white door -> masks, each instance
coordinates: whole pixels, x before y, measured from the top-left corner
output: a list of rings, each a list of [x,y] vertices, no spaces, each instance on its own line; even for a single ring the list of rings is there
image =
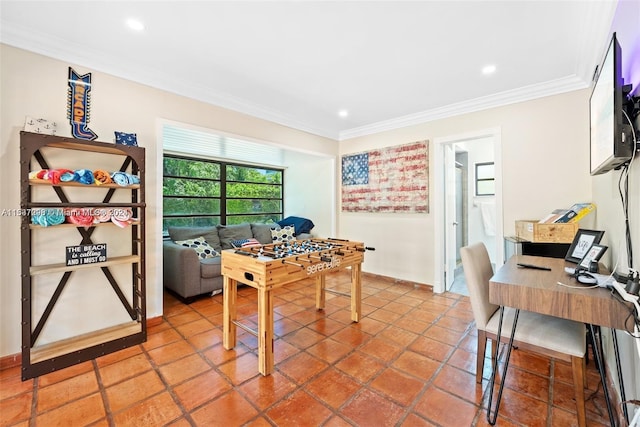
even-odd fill
[[[456,240],[458,224],[457,218],[456,199],[456,175],[455,152],[454,144],[446,144],[444,148],[444,154],[445,176],[444,184],[445,206],[445,222],[444,226],[445,232],[445,289],[449,290],[454,280],[455,270],[457,262],[456,257]]]

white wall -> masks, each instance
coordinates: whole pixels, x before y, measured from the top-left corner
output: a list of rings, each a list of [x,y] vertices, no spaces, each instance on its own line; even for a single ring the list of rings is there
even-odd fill
[[[501,129],[502,180],[504,236],[514,235],[516,219],[540,218],[557,207],[570,206],[577,201],[591,200],[591,182],[588,165],[589,158],[588,141],[588,90],[581,90],[412,126],[342,141],[339,148],[341,155],[428,139],[432,142],[436,139],[497,128]],[[339,236],[361,241],[376,248],[376,252],[367,252],[362,270],[377,274],[434,285],[434,204],[440,198],[435,194],[430,194],[431,209],[429,214],[339,213]],[[429,167],[431,193],[440,191],[433,187],[434,178],[442,167],[432,162]],[[429,158],[433,160],[435,144],[431,143]]]
[[[161,168],[160,118],[249,137],[258,140],[275,142],[282,146],[317,154],[334,159],[337,154],[337,142],[228,110],[210,105],[88,69],[76,64],[70,64],[0,44],[0,99],[2,107],[0,114],[0,209],[16,209],[20,207],[19,190],[19,132],[24,126],[25,116],[40,117],[56,121],[61,136],[70,136],[70,127],[66,118],[67,78],[69,65],[81,74],[92,72],[92,104],[90,128],[97,133],[99,141],[112,142],[115,130],[137,133],[139,144],[147,149],[147,290],[148,318],[162,315],[161,192],[160,178]],[[21,341],[20,266],[20,217],[1,216],[0,221],[0,233],[2,240],[0,247],[0,357],[19,353]],[[84,312],[77,321],[57,326],[55,331],[49,331],[53,336],[72,335],[81,330],[77,325],[88,321],[102,304],[88,288],[74,285],[64,292],[73,300],[78,301]],[[319,215],[312,215],[313,203],[287,204],[287,214],[298,212],[312,218],[322,232],[334,222],[335,215],[327,210],[320,211]],[[300,194],[328,197],[323,183],[310,180],[308,192]],[[82,283],[88,283],[90,279],[76,275]],[[330,206],[335,202],[330,197],[324,204]]]
[[[285,162],[288,166],[285,172],[285,216],[295,216],[309,218],[315,225],[311,232],[314,237],[326,238],[335,236],[336,231],[335,214],[336,209],[335,202],[336,157],[318,156],[288,150],[285,154]]]

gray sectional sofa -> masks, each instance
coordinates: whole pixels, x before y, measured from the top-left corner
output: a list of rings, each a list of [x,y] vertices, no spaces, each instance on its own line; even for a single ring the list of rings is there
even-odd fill
[[[164,287],[172,291],[188,303],[193,301],[196,296],[222,290],[223,280],[221,273],[221,256],[216,256],[202,259],[194,249],[175,243],[175,242],[202,237],[217,252],[233,248],[232,242],[240,240],[253,238],[262,244],[272,243],[271,229],[280,227],[277,223],[267,224],[254,224],[244,223],[236,225],[222,225],[207,227],[169,227],[168,231],[170,239],[163,242],[163,273]],[[309,238],[310,234],[298,234],[297,239]]]

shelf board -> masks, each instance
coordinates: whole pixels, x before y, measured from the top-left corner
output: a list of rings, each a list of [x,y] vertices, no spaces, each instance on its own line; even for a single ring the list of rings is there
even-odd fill
[[[127,256],[115,257],[111,258],[104,262],[72,266],[68,266],[64,263],[35,266],[30,267],[30,274],[31,276],[61,272],[74,271],[82,269],[101,267],[105,267],[113,265],[133,263],[140,263],[140,255],[129,255]]]
[[[37,141],[43,146],[64,149],[84,151],[101,153],[119,155],[134,155],[141,152],[144,153],[144,147],[132,146],[88,140],[78,139],[72,138],[21,131],[21,140],[29,142]]]
[[[128,155],[132,149],[139,149],[142,147],[132,147],[123,145],[111,144],[102,142],[92,141],[72,140],[74,141],[59,141],[55,142],[51,141],[46,144],[47,147],[93,152],[120,155]]]
[[[102,222],[95,224],[91,226],[83,226],[70,223],[65,223],[52,226],[42,226],[35,224],[29,224],[29,228],[33,230],[40,229],[47,229],[70,228],[86,228],[86,229],[95,227],[110,226],[117,226],[113,222],[109,221],[110,222]],[[140,221],[134,221],[129,225],[140,225]]]
[[[33,364],[90,347],[139,333],[143,330],[140,323],[136,321],[132,321],[123,324],[110,327],[104,329],[51,343],[40,346],[32,347],[30,354],[30,363]]]
[[[50,208],[54,209],[61,208],[59,209],[70,208],[78,208],[82,209],[87,208],[103,208],[107,209],[126,208],[142,208],[146,207],[146,203],[129,203],[119,202],[115,203],[107,202],[109,203],[95,202],[93,203],[89,202],[30,202],[28,203],[24,203],[21,207],[22,209],[35,208]]]
[[[137,184],[123,186],[119,185],[115,183],[96,185],[98,184],[85,184],[73,181],[65,182],[60,182],[55,184],[48,180],[40,179],[34,178],[36,179],[29,179],[29,184],[32,185],[53,186],[62,187],[75,187],[88,188],[127,189],[139,189],[141,185]]]

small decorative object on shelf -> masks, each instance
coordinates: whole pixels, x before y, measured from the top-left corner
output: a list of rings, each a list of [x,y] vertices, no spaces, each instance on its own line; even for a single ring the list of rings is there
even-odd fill
[[[137,141],[137,135],[134,133],[127,133],[115,131],[115,143],[130,146],[138,146]]]
[[[100,243],[98,244],[82,245],[70,246],[66,246],[66,266],[71,266],[91,264],[107,261],[107,243]]]
[[[57,125],[55,122],[46,120],[41,118],[35,119],[31,117],[27,116],[25,120],[25,124],[24,131],[30,132],[51,135],[55,135],[57,130]]]
[[[68,92],[67,113],[71,126],[71,132],[74,138],[89,140],[94,140],[98,137],[88,126],[90,119],[90,101],[91,81],[91,72],[81,76],[76,73],[70,66],[69,71],[68,83],[69,87]]]

